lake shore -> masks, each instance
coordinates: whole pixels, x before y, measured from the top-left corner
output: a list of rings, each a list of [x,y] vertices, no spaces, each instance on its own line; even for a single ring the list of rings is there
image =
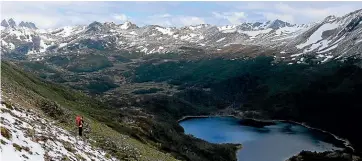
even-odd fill
[[[307,123],[302,123],[290,120],[272,120],[264,119],[246,118],[239,117],[232,115],[202,115],[198,116],[185,116],[183,117],[177,121],[178,123],[184,121],[191,119],[203,118],[218,117],[230,117],[242,120],[245,119],[251,120],[259,122],[264,122],[267,124],[271,122],[275,123],[280,122],[291,123],[299,125],[309,129],[318,131],[323,133],[328,134],[332,136],[337,140],[342,142],[346,149],[352,150],[352,152],[355,152],[354,148],[353,148],[348,140],[340,137],[330,132],[317,128],[312,127],[306,124]]]

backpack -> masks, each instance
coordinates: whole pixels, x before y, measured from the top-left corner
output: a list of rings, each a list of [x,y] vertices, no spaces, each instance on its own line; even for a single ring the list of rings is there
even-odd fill
[[[76,116],[76,125],[79,126],[80,125],[81,117],[80,116]]]

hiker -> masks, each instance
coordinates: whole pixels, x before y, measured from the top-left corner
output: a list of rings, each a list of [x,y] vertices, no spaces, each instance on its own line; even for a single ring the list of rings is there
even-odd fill
[[[82,136],[83,126],[84,120],[83,122],[83,117],[82,116],[78,116],[76,117],[76,121],[79,131],[79,136]]]

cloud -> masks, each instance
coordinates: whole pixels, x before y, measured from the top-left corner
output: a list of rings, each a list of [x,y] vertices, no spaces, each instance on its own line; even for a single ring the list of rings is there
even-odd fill
[[[167,13],[166,14],[154,15],[150,17],[159,18],[165,18],[173,16],[172,15]]]
[[[129,16],[128,18],[125,14],[117,14],[113,15],[113,18],[117,20],[119,20],[123,22],[129,20]]]
[[[212,14],[213,14],[215,18],[221,19],[225,19],[229,21],[232,24],[239,24],[243,21],[242,20],[246,19],[246,14],[243,12],[225,12],[221,13],[217,12],[212,12]]]
[[[254,10],[258,10],[267,9],[271,7],[266,3],[268,2],[251,2],[247,3],[247,4],[240,7],[242,9],[247,8],[245,9]]]
[[[204,24],[205,22],[205,20],[203,18],[194,16],[178,15],[172,15],[167,13],[165,14],[161,14],[149,16],[145,24],[146,25],[150,25],[152,24],[164,26],[173,26],[177,27],[193,25]]]
[[[1,18],[14,18],[17,23],[21,21],[29,21],[33,22],[40,28],[52,28],[70,25],[86,25],[94,21],[105,22],[116,22],[131,21],[140,26],[154,24],[168,26],[181,26],[205,23],[217,25],[234,24],[239,24],[243,22],[250,22],[272,20],[279,19],[293,23],[309,23],[321,20],[330,15],[340,16],[358,9],[362,9],[362,3],[352,2],[78,2],[63,1],[61,2],[22,2],[18,1],[12,2],[1,2]]]
[[[284,3],[277,3],[272,6],[268,11],[262,12],[260,13],[265,16],[266,19],[271,20],[279,19],[287,21],[294,23],[308,23],[321,20],[331,15],[342,16],[357,9],[353,6],[349,5],[325,6],[321,7],[316,7],[304,6],[292,5]]]
[[[2,2],[1,11],[1,18],[4,19],[14,18],[14,20],[18,23],[21,21],[27,21],[34,22],[38,27],[43,28],[51,28],[70,25],[74,25],[87,24],[96,21],[104,22],[107,21],[114,21],[115,19],[108,13],[104,10],[98,8],[108,8],[110,5],[103,3],[69,2],[40,2],[42,3],[34,2]]]
[[[194,25],[203,24],[205,23],[204,19],[199,17],[182,16],[178,18],[180,20],[181,24],[186,25]]]

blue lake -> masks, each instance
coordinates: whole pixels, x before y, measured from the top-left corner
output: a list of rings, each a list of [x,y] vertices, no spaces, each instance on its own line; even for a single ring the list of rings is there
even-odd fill
[[[242,143],[243,148],[237,152],[238,161],[283,161],[297,154],[303,150],[315,151],[319,152],[336,149],[341,149],[326,141],[328,137],[330,143],[330,135],[306,128],[300,125],[295,124],[278,122],[276,125],[272,125],[259,128],[241,125],[238,119],[230,117],[210,117],[208,118],[198,118],[188,119],[180,122],[180,124],[184,129],[186,134],[190,134],[196,137],[212,143]]]

